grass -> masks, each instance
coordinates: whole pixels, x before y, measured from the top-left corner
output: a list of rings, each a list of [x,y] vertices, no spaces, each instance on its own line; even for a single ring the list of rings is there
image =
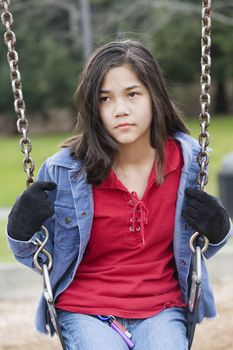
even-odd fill
[[[232,141],[233,137],[233,117],[219,117],[217,118],[212,118],[210,125],[208,129],[210,136],[210,143],[209,147],[212,148],[212,152],[210,152],[209,175],[209,179],[208,184],[206,187],[207,192],[214,195],[218,196],[218,174],[221,169],[221,162],[223,157],[228,153],[233,153],[233,145]],[[191,133],[195,138],[198,138],[200,128],[197,121],[193,120],[188,121],[188,126],[190,127]]]
[[[0,207],[9,207],[14,203],[16,196],[20,194],[25,189],[26,183],[26,175],[23,169],[22,161],[24,156],[20,149],[19,142],[20,137],[1,137],[0,142],[0,162],[1,166],[0,179]],[[30,154],[35,163],[35,170],[34,174],[35,176],[41,164],[46,158],[59,150],[58,144],[62,142],[67,136],[66,134],[34,136],[32,138],[33,147]]]
[[[0,177],[0,207],[11,207],[15,201],[16,197],[25,189],[26,183],[26,175],[22,168],[23,153],[21,153],[19,145],[19,137],[1,137],[0,142],[0,162],[1,166]],[[56,135],[32,136],[33,149],[31,155],[36,165],[35,176],[40,166],[45,159],[59,150],[58,145],[69,135],[65,134],[60,134]],[[15,260],[7,245],[5,236],[6,220],[0,219],[0,263],[7,262],[14,262]]]
[[[23,155],[20,150],[19,145],[19,137],[1,137],[0,142],[0,162],[1,166],[0,177],[0,207],[10,206],[14,203],[16,196],[22,192],[25,188],[26,175],[22,169],[22,165]],[[210,142],[210,146],[213,150],[210,155],[209,176],[209,182],[207,186],[207,191],[215,195],[218,195],[217,174],[221,166],[221,159],[225,154],[233,151],[232,139],[233,133],[233,117],[221,117],[217,118],[213,118],[208,129],[211,135]],[[35,175],[43,161],[49,156],[54,153],[59,149],[58,145],[68,135],[62,134],[55,135],[33,136],[32,138],[33,148],[31,154],[36,166]],[[192,135],[197,139],[200,128],[198,122],[195,120],[188,120],[187,123],[190,128]]]
[[[0,207],[10,207],[14,203],[16,196],[22,192],[25,188],[25,182],[26,176],[22,168],[22,163],[23,155],[20,151],[19,146],[19,137],[2,137],[0,140],[0,162],[1,166],[0,179]],[[218,118],[213,118],[208,129],[211,135],[210,146],[213,150],[210,155],[209,176],[209,182],[206,188],[208,192],[214,195],[218,195],[218,190],[217,175],[221,167],[221,160],[225,154],[233,151],[233,146],[232,142],[233,134],[233,117],[220,117]],[[31,154],[36,165],[35,176],[43,161],[49,156],[58,151],[58,144],[69,135],[59,134],[56,135],[32,136],[33,148]],[[10,261],[14,261],[12,256],[8,249],[5,237],[5,227],[6,223],[4,220],[0,220],[0,262]],[[187,123],[193,136],[197,138],[200,131],[199,123],[195,120],[188,120]]]

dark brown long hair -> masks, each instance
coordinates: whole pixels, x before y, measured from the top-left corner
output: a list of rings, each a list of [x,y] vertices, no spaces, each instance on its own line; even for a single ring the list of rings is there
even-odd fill
[[[153,112],[150,137],[151,146],[156,149],[157,159],[157,178],[160,184],[163,179],[164,157],[164,145],[169,136],[173,136],[174,132],[181,131],[188,134],[188,130],[184,123],[180,114],[170,99],[166,90],[164,77],[157,62],[149,51],[141,43],[131,40],[126,40],[122,41],[116,41],[108,43],[94,51],[86,64],[80,77],[80,81],[74,97],[74,101],[78,112],[75,133],[77,135],[64,142],[63,147],[71,147],[71,152],[73,156],[83,161],[82,169],[86,170],[88,183],[95,184],[99,184],[106,177],[110,170],[118,150],[118,144],[107,131],[102,122],[99,111],[99,96],[100,86],[106,73],[113,67],[118,67],[122,65],[128,65],[136,75],[141,82],[147,87],[151,95]]]

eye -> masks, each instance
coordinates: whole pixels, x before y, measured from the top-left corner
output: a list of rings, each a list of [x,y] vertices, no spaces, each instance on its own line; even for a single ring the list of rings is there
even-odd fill
[[[109,101],[110,100],[109,96],[100,96],[99,100],[101,104],[102,103],[105,103]]]
[[[133,91],[129,93],[130,98],[131,97],[135,97],[136,95],[140,95],[138,94],[140,93],[136,92]]]

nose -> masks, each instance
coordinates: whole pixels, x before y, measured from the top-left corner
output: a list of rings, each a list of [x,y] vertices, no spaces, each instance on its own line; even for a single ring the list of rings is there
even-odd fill
[[[128,116],[130,112],[126,102],[122,99],[118,99],[115,103],[114,110],[114,116],[117,117]]]

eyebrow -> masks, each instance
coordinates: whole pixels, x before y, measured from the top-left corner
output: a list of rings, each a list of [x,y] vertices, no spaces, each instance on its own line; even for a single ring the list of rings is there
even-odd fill
[[[131,86],[130,86],[124,89],[126,91],[127,91],[137,88],[141,88],[141,86],[139,85],[133,85]],[[112,90],[107,90],[101,89],[99,93],[110,93],[111,91]]]

